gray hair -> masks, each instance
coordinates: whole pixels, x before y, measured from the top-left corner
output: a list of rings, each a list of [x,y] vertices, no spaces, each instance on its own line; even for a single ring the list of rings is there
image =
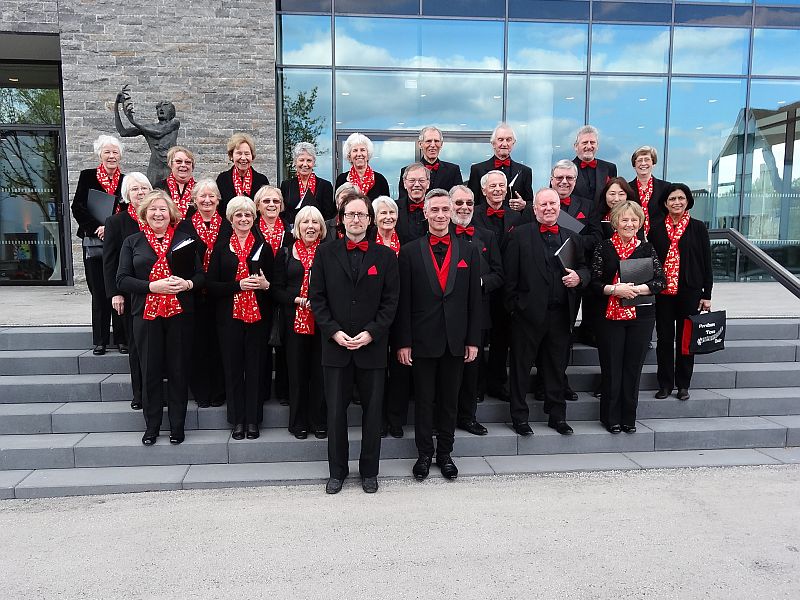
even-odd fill
[[[516,136],[514,131],[512,127],[506,122],[501,122],[493,130],[490,138],[490,142],[495,142],[497,135],[497,131],[500,129],[507,129],[511,131],[512,137],[516,142]]]
[[[355,185],[347,181],[346,181],[338,187],[335,191],[334,196],[334,201],[338,209],[339,202],[338,201],[340,196],[345,192],[349,190],[357,190]]]
[[[134,183],[141,183],[147,185],[152,192],[152,184],[144,173],[134,171],[126,174],[122,181],[121,192],[121,197],[124,202],[130,202],[128,195],[130,186]]]
[[[504,172],[497,170],[491,170],[486,173],[481,177],[480,182],[481,189],[485,188],[487,184],[489,176],[496,174],[501,175],[507,184],[507,178]]]
[[[350,154],[354,146],[362,144],[366,146],[368,155],[368,160],[371,160],[374,154],[374,146],[371,140],[367,137],[359,132],[355,132],[348,137],[343,146],[343,152],[349,163],[350,161]]]
[[[546,192],[551,192],[555,194],[556,194],[556,198],[560,199],[558,195],[557,191],[552,188],[548,187],[543,187],[536,191],[534,195],[533,205],[537,204],[536,203],[537,198],[542,194]]]
[[[308,142],[298,142],[292,149],[292,156],[293,162],[296,162],[299,157],[301,153],[308,153],[316,162],[316,149],[314,145]]]
[[[226,207],[226,218],[231,221],[234,214],[238,211],[249,211],[252,215],[254,220],[258,213],[254,202],[248,196],[237,196],[229,201]]]
[[[196,202],[197,198],[202,191],[209,189],[215,194],[218,200],[221,199],[221,194],[215,179],[207,176],[196,181],[191,194],[192,200]]]
[[[565,159],[561,159],[556,163],[551,170],[551,177],[553,176],[556,169],[570,169],[576,177],[578,172],[577,167],[571,160]]]
[[[414,170],[421,169],[425,171],[426,178],[430,181],[430,170],[425,167],[421,162],[416,162],[408,165],[404,168],[403,173],[403,180],[405,180],[409,171]]]
[[[474,192],[470,188],[465,185],[461,184],[457,184],[452,187],[449,192],[449,196],[452,198],[456,192],[460,191],[466,193],[474,202]]]
[[[580,136],[587,134],[591,134],[595,136],[599,140],[599,132],[597,128],[591,125],[586,124],[577,131],[575,140],[575,144],[577,144]]]
[[[395,213],[400,213],[396,202],[391,197],[387,196],[380,196],[375,199],[372,202],[373,211],[377,214],[379,210],[380,205],[384,204],[395,211]]]
[[[324,218],[318,209],[314,206],[309,205],[303,207],[297,212],[294,223],[292,232],[295,238],[296,239],[300,239],[299,224],[309,216],[319,224],[320,230],[318,239],[324,240],[327,234],[327,229]]]
[[[100,153],[105,146],[115,146],[119,152],[121,158],[123,154],[123,146],[119,139],[114,136],[105,134],[101,134],[93,143],[93,151],[100,159]]]
[[[431,131],[435,131],[439,134],[440,141],[443,141],[443,135],[442,131],[438,128],[434,126],[426,126],[421,130],[418,138],[421,143],[424,138],[426,132]]]
[[[441,188],[434,188],[426,193],[423,207],[426,212],[429,207],[431,199],[442,197],[447,197],[450,201],[450,196],[448,192]]]

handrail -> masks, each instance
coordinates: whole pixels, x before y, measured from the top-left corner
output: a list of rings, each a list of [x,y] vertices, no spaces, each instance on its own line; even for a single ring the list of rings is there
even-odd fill
[[[732,244],[754,262],[770,273],[774,279],[800,299],[800,280],[792,273],[755,245],[736,229],[732,228],[724,228],[722,229],[709,229],[709,237],[713,240],[725,240]]]

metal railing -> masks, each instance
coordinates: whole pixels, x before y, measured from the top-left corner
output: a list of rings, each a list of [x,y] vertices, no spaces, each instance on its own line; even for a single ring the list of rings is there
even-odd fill
[[[722,229],[709,229],[710,240],[724,240],[732,244],[736,249],[765,270],[778,282],[800,299],[800,280],[792,273],[776,261],[760,248],[755,245],[736,229],[730,228]]]

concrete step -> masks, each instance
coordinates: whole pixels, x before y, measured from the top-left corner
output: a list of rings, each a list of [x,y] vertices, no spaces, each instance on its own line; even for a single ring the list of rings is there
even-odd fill
[[[74,375],[14,375],[0,376],[0,405],[4,403],[25,403],[101,402],[101,383],[112,376],[104,374]],[[129,376],[127,376],[127,392],[129,402],[132,396]]]

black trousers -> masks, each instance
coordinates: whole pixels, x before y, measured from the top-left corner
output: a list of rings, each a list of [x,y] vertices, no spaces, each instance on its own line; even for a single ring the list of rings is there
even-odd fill
[[[434,456],[433,429],[437,429],[436,455],[450,455],[453,449],[454,437],[458,404],[458,394],[464,362],[463,356],[453,356],[447,349],[442,357],[434,358],[426,358],[414,357],[412,365],[415,391],[415,440],[419,455]]]
[[[84,264],[87,286],[91,295],[93,345],[109,345],[111,326],[113,321],[114,342],[127,344],[127,339],[125,333],[122,317],[113,310],[110,298],[106,295],[102,258],[84,260]]]
[[[225,383],[219,337],[215,302],[205,295],[198,294],[195,299],[194,334],[192,356],[192,370],[189,383],[194,399],[198,404],[210,404],[215,401],[221,404],[225,399]]]
[[[227,404],[227,419],[231,425],[260,424],[263,416],[263,405],[261,399],[264,354],[267,340],[267,328],[264,319],[249,324],[237,319],[219,319],[219,337],[221,345],[225,379],[225,392]]]
[[[328,426],[328,457],[330,477],[344,480],[348,473],[349,447],[347,416],[347,411],[351,395],[353,381],[358,387],[362,411],[362,434],[359,470],[361,477],[376,477],[379,470],[381,439],[382,410],[385,369],[358,369],[352,360],[347,367],[323,367]]]
[[[678,294],[673,296],[660,294],[656,296],[656,329],[658,341],[656,353],[658,366],[657,373],[658,384],[660,389],[672,390],[673,388],[686,389],[690,387],[694,363],[694,355],[683,356],[680,352],[684,321],[688,316],[698,314],[700,294]]]
[[[188,397],[188,377],[192,343],[192,314],[181,313],[168,318],[159,317],[153,320],[145,320],[140,316],[134,316],[134,334],[140,357],[143,379],[143,411],[147,432],[159,433],[163,412],[164,378],[168,379],[168,392],[167,405],[171,431],[180,431],[184,428]]]
[[[598,328],[599,357],[602,374],[602,384],[600,406],[600,420],[605,426],[618,425],[635,426],[640,381],[642,369],[654,328],[654,317],[641,319],[613,321],[605,318]]]
[[[511,319],[502,302],[502,294],[493,293],[490,300],[491,321],[492,327],[489,333],[489,347],[486,371],[486,390],[490,392],[497,390],[505,385],[508,379],[507,367],[511,342]]]
[[[130,296],[125,295],[124,313],[121,315],[123,327],[125,331],[125,337],[128,341],[129,354],[128,355],[131,380],[134,400],[142,402],[142,393],[143,381],[140,357],[135,339],[134,330],[134,318],[131,312]]]
[[[295,333],[290,322],[285,335],[285,347],[288,372],[290,413],[289,422],[289,431],[293,433],[300,431],[318,431],[326,429],[325,400],[324,402],[321,357],[321,339],[318,327],[313,335],[303,335]]]
[[[390,347],[388,360],[387,381],[384,393],[384,422],[390,427],[401,427],[407,423],[409,401],[413,387],[412,368],[398,363],[395,347]]]
[[[510,379],[510,406],[512,421],[516,423],[528,422],[529,409],[525,398],[530,385],[530,372],[541,349],[541,376],[545,393],[545,404],[550,408],[550,422],[566,420],[566,404],[564,398],[565,374],[570,340],[570,316],[568,307],[563,306],[548,310],[541,330],[537,330],[523,316],[515,315],[512,320]]]
[[[457,413],[457,423],[462,424],[470,423],[476,419],[477,399],[479,392],[479,376],[481,375],[485,341],[488,336],[488,330],[483,330],[481,342],[478,347],[478,353],[475,360],[468,363],[464,363],[460,388]]]

